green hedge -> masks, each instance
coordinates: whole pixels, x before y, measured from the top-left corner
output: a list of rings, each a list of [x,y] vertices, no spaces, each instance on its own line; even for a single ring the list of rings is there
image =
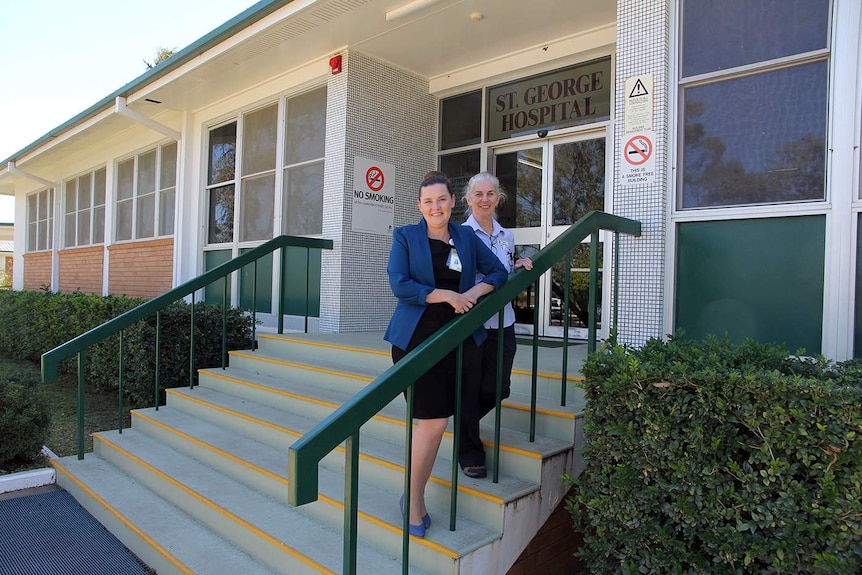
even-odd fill
[[[38,380],[4,365],[4,372],[0,374],[0,473],[32,462],[34,458],[34,454],[38,454],[48,435],[48,425],[50,421],[50,414],[37,386]]]
[[[862,560],[862,393],[859,361],[835,364],[822,359],[791,358],[784,347],[747,342],[734,346],[725,339],[694,342],[673,338],[668,341],[652,340],[638,350],[612,345],[590,356],[583,369],[587,397],[585,471],[576,481],[574,495],[566,502],[575,519],[575,529],[584,533],[585,544],[578,553],[596,573],[859,573]]]
[[[39,362],[43,353],[135,307],[146,300],[125,297],[14,291],[0,293],[0,315],[3,319],[3,328],[0,332],[0,355]],[[134,323],[126,330],[124,341],[124,387],[127,399],[139,406],[153,405],[155,401],[155,351],[156,316]],[[161,361],[160,398],[165,388],[184,386],[189,384],[190,304],[178,301],[161,312]],[[197,369],[221,365],[222,347],[222,306],[198,303],[195,307],[195,379]],[[88,350],[86,358],[86,382],[98,389],[117,389],[119,380],[119,336],[115,335]],[[227,314],[228,350],[251,348],[251,318],[237,308],[230,308]],[[62,372],[77,371],[75,358],[61,365]]]

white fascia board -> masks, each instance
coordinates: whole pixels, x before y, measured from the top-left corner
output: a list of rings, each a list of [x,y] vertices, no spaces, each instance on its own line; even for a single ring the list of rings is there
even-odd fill
[[[179,79],[215,58],[234,48],[243,42],[277,23],[290,18],[323,0],[295,0],[288,5],[247,27],[177,68],[127,96],[127,103],[131,103],[144,98],[161,88]]]
[[[523,69],[577,56],[581,59],[588,60],[613,53],[616,43],[616,22],[592,30],[538,45],[471,66],[449,72],[430,79],[429,84],[431,93],[441,97],[468,89],[473,85],[485,84],[491,78],[500,82],[523,76]]]

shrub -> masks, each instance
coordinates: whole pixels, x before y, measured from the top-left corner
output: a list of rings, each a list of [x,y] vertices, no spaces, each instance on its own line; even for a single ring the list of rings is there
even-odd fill
[[[583,453],[588,464],[567,504],[585,538],[580,555],[598,573],[851,573],[862,563],[862,393],[859,361],[834,364],[822,358],[791,358],[784,347],[746,342],[737,346],[715,338],[699,343],[672,338],[668,341],[652,340],[638,350],[612,345],[589,357],[583,369],[587,399],[585,430],[588,442]]]
[[[17,377],[11,382],[12,375],[4,373],[0,378],[0,470],[19,465],[31,463],[38,455],[47,437],[50,418],[47,406],[41,398],[35,378],[29,379]]]
[[[0,331],[0,355],[37,362],[43,353],[133,308],[147,300],[126,297],[15,291],[0,293],[0,317],[4,317],[4,329]],[[124,389],[126,397],[134,404],[141,406],[153,405],[155,401],[155,375],[156,315],[129,326],[124,335]],[[165,388],[188,385],[190,368],[189,362],[191,305],[178,301],[160,312],[160,398]],[[196,369],[221,365],[222,343],[222,306],[199,303],[195,305],[195,362],[191,372],[196,379]],[[102,390],[117,389],[119,384],[119,334],[87,349],[84,381]],[[229,308],[227,312],[227,350],[249,348],[251,344],[251,320],[241,309]],[[61,371],[76,371],[77,365],[73,358],[61,364]]]

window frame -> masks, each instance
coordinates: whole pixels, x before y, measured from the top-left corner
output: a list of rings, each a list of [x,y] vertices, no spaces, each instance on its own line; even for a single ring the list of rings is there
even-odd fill
[[[179,164],[178,159],[174,161],[175,166],[174,185],[163,189],[161,183],[161,171],[163,152],[166,147],[175,146],[178,154],[180,149],[177,141],[167,140],[116,160],[113,180],[113,205],[115,213],[113,225],[113,242],[118,243],[153,240],[162,238],[173,237],[175,232],[175,226],[171,225],[172,233],[162,234],[162,207],[161,202],[163,194],[173,190],[175,207]],[[141,157],[154,152],[155,156],[153,171],[154,183],[154,190],[141,193],[139,186],[139,173]],[[152,235],[139,234],[139,214],[142,202],[150,196],[153,198],[153,204]],[[120,166],[131,161],[132,171],[131,196],[127,198],[119,198],[120,179]],[[131,213],[129,237],[120,237],[120,221],[119,216],[122,206],[127,203],[131,203]],[[177,213],[174,208],[174,218]]]
[[[54,215],[55,187],[46,187],[26,195],[27,207],[27,223],[26,246],[26,253],[48,252],[53,251]],[[45,247],[39,247],[39,228],[40,224],[46,225]],[[47,213],[42,215],[40,205],[40,196],[45,196],[44,206]],[[35,197],[35,201],[36,214],[31,213],[30,199]],[[31,239],[31,227],[35,226],[36,230]],[[31,245],[34,240],[37,245],[35,247]]]
[[[105,166],[101,166],[68,178],[63,183],[63,191],[61,207],[63,216],[62,233],[62,243],[63,249],[101,245],[105,243],[105,213],[108,195],[107,184],[107,170]],[[89,176],[89,207],[80,208],[81,186],[81,179]],[[81,215],[86,212],[89,223],[89,236],[86,241],[81,242],[78,227]],[[96,192],[97,176],[98,172],[103,172],[102,179],[104,186],[102,203],[96,204]],[[69,212],[68,197],[68,185],[75,181],[75,200],[76,204],[73,211]],[[70,245],[66,240],[69,225],[67,220],[70,215],[74,215],[74,242]],[[99,235],[99,231],[95,229],[96,213],[100,207],[102,211],[100,239],[96,239]]]

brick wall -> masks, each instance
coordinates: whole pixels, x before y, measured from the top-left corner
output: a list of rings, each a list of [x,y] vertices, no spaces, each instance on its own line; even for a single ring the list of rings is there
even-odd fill
[[[36,252],[24,254],[24,279],[23,286],[25,290],[38,290],[44,285],[51,286],[51,278],[52,256],[52,252]]]
[[[572,493],[570,492],[560,503],[506,575],[575,575],[586,574],[590,571],[585,564],[572,554],[582,546],[582,536],[573,531],[573,520],[571,515],[565,508],[565,499]]]
[[[148,241],[127,243],[109,246],[109,279],[108,292],[113,295],[126,295],[132,297],[154,297],[171,289],[173,273],[173,238]]]
[[[101,295],[103,290],[104,247],[100,245],[88,247],[63,250],[58,253],[59,261],[59,290],[63,292],[72,292],[77,290],[83,293]]]

